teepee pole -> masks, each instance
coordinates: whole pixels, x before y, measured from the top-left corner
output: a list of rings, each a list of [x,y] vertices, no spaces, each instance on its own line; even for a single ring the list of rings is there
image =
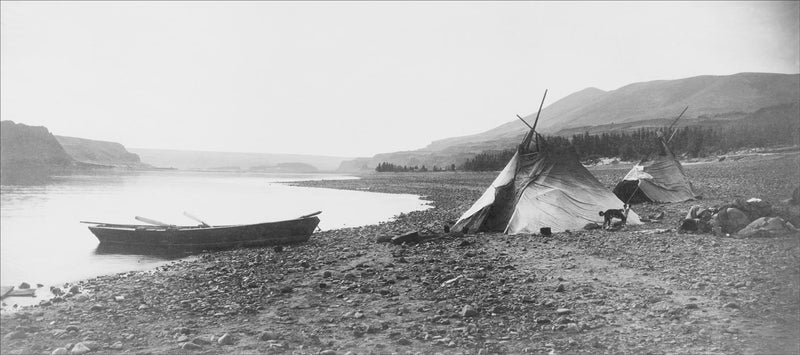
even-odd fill
[[[522,121],[525,125],[529,127],[529,129],[533,129],[533,127],[524,120],[521,116],[517,114],[516,117]]]
[[[674,136],[677,131],[677,129],[673,130],[672,129],[678,121],[681,118],[688,108],[688,106],[684,108],[684,109],[681,113],[670,126],[668,130],[668,131],[672,131],[672,132],[669,138],[666,143],[669,143]]]
[[[538,123],[540,115],[542,110],[543,104],[545,100],[547,92],[547,89],[546,89],[543,96],[535,121],[531,130],[534,131]]]

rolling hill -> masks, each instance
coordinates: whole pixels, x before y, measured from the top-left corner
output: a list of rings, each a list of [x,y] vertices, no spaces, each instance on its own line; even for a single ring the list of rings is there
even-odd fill
[[[542,112],[538,130],[545,134],[568,136],[587,131],[594,133],[662,126],[678,115],[685,107],[689,107],[682,121],[683,125],[698,123],[708,126],[718,122],[744,119],[761,109],[800,102],[800,74],[740,73],[726,76],[701,76],[672,80],[660,80],[630,84],[611,91],[589,88],[571,94],[545,107]],[[377,164],[384,161],[401,165],[459,164],[478,153],[488,150],[508,149],[516,145],[528,128],[516,119],[490,130],[477,134],[438,140],[419,150],[379,154],[371,158],[364,158],[343,163],[342,170],[361,168],[373,169]],[[536,111],[523,118],[530,122],[535,119]],[[536,102],[530,105],[535,110]]]

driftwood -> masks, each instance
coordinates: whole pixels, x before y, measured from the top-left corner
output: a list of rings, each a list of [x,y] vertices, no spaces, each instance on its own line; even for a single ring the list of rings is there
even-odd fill
[[[447,238],[452,237],[459,237],[463,236],[463,233],[454,232],[440,233],[433,232],[429,231],[428,233],[422,233],[419,231],[415,231],[413,232],[405,233],[391,238],[391,242],[396,245],[399,245],[404,243],[413,244],[423,243]]]

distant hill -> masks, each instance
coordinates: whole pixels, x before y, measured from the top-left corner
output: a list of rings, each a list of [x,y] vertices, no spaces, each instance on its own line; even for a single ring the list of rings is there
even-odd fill
[[[67,153],[47,128],[40,126],[31,126],[11,121],[1,121],[0,126],[0,183],[6,184],[33,183],[42,181],[49,173],[67,170],[74,168],[76,163]]]
[[[130,148],[131,152],[138,154],[142,162],[158,167],[186,170],[227,170],[246,170],[270,167],[269,169],[297,169],[301,170],[291,172],[308,172],[309,166],[318,171],[335,171],[342,162],[352,158],[310,155],[288,154],[250,153],[228,152],[212,152],[152,149]],[[286,163],[301,164],[305,165],[290,165],[279,168],[280,164]]]
[[[74,161],[67,153],[54,136],[47,128],[40,126],[29,126],[11,121],[1,121],[0,126],[0,160],[3,170],[21,167],[50,167],[65,168],[73,165]]]
[[[80,138],[61,136],[55,136],[56,139],[70,156],[75,160],[86,163],[119,167],[125,167],[136,168],[147,167],[147,164],[142,164],[138,155],[128,152],[122,144],[113,142],[101,141]]]
[[[757,117],[752,114],[761,109],[800,102],[800,74],[741,73],[727,76],[702,76],[673,80],[661,80],[630,84],[615,90],[605,91],[595,88],[588,88],[569,95],[547,106],[543,109],[537,130],[545,134],[569,136],[588,131],[596,133],[662,126],[674,119],[685,107],[689,108],[681,121],[682,125],[700,124],[706,126],[747,121],[741,119]],[[401,165],[461,164],[467,159],[483,151],[508,149],[515,146],[528,128],[518,120],[514,119],[493,129],[474,135],[449,138],[435,141],[426,147],[413,151],[380,154],[370,158],[362,158],[342,164],[342,170],[361,168],[373,169],[379,163],[383,161]],[[523,118],[530,123],[535,119],[536,111]],[[534,111],[538,103],[531,103],[531,107]]]
[[[46,127],[38,126],[31,126],[11,121],[1,121],[0,126],[0,175],[4,184],[18,184],[41,183],[47,181],[52,174],[69,172],[90,169],[102,169],[118,167],[140,169],[153,168],[146,164],[141,163],[138,156],[129,152],[119,143],[100,141],[72,137],[54,136]]]

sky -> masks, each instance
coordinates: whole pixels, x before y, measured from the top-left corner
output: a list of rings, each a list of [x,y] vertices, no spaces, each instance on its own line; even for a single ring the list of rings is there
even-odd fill
[[[306,154],[351,157],[422,148],[434,140],[478,133],[536,111],[545,88],[549,90],[545,106],[589,86],[609,91],[634,82],[750,72],[800,73],[800,9],[797,2],[213,2],[25,2],[1,1],[0,6],[0,119],[48,128],[54,134],[118,142],[130,148]]]

